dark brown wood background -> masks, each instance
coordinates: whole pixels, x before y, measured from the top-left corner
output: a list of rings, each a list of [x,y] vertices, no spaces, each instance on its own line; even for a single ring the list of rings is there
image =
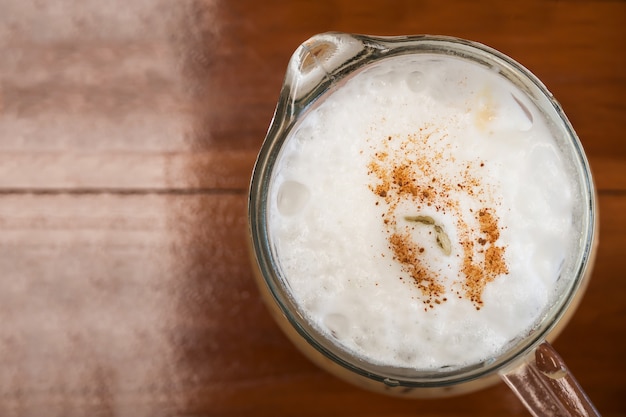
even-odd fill
[[[298,45],[312,35],[329,30],[384,35],[429,33],[459,36],[487,44],[515,58],[537,74],[560,101],[583,142],[596,177],[601,211],[601,242],[593,281],[571,324],[554,344],[604,416],[626,415],[626,283],[626,1],[337,1],[117,0],[0,0],[0,416],[485,416],[526,416],[526,411],[503,384],[465,397],[441,400],[401,400],[361,391],[319,370],[292,347],[272,321],[256,290],[246,251],[246,191],[254,160],[271,118],[288,59]]]

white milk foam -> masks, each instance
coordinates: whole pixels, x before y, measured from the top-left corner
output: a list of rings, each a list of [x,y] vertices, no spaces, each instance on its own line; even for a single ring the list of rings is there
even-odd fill
[[[422,55],[388,59],[355,75],[308,113],[287,139],[277,162],[269,197],[269,236],[291,295],[309,321],[335,343],[363,359],[377,364],[420,369],[470,365],[498,355],[515,339],[524,335],[537,323],[554,300],[556,284],[562,264],[576,235],[572,227],[574,189],[559,151],[540,112],[512,83],[490,70],[452,57]],[[477,275],[476,282],[467,281],[467,275]]]

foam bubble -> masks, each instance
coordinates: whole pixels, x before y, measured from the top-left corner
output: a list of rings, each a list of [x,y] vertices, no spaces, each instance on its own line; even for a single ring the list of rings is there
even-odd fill
[[[277,197],[277,207],[280,213],[285,216],[291,216],[300,213],[310,198],[310,192],[308,186],[296,181],[285,181],[280,186]]]
[[[406,75],[405,80],[407,86],[412,92],[417,93],[423,92],[427,85],[424,79],[424,74],[420,71],[415,70],[410,72]]]

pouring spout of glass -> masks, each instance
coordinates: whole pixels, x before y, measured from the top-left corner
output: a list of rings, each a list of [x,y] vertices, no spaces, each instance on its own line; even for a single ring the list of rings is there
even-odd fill
[[[283,122],[290,122],[299,116],[321,94],[327,91],[332,84],[352,67],[357,65],[363,59],[358,57],[365,49],[362,42],[357,38],[351,35],[339,33],[328,33],[317,35],[300,45],[293,55],[289,63],[280,96],[275,117],[281,117]]]

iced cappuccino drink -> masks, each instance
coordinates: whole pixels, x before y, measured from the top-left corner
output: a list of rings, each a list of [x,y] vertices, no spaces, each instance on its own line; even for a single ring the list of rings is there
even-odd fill
[[[462,392],[490,383],[497,374],[546,338],[580,291],[593,241],[593,191],[584,155],[570,126],[541,84],[510,62],[475,46],[446,39],[431,38],[424,48],[398,48],[383,42],[373,49],[376,58],[359,59],[367,39],[356,47],[324,40],[306,44],[295,57],[300,85],[293,86],[284,110],[293,117],[277,114],[253,179],[251,201],[253,245],[260,268],[263,290],[283,327],[309,356],[337,374],[365,387],[418,396]]]

